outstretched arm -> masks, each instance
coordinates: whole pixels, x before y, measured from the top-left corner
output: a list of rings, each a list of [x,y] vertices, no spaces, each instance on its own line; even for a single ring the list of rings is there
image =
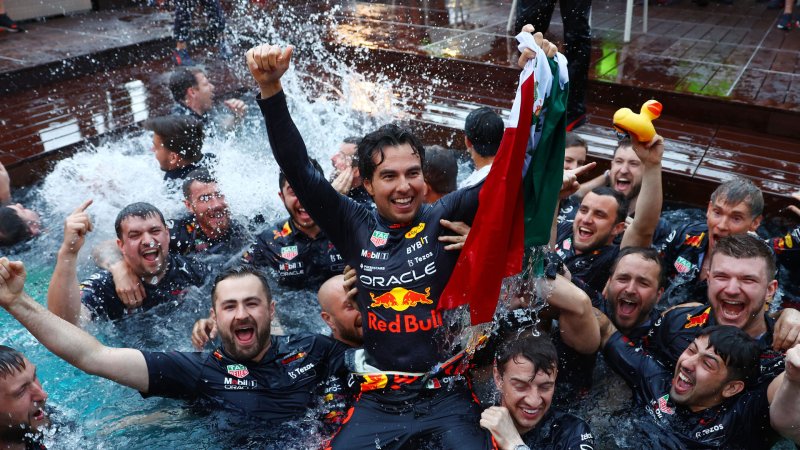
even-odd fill
[[[6,258],[0,258],[0,305],[4,308],[34,335],[36,339],[52,352],[74,366],[90,374],[100,376],[144,392],[149,389],[149,379],[147,367],[143,354],[137,350],[105,347],[92,336],[48,311],[23,292],[26,275],[24,266],[20,261],[11,262]]]
[[[87,309],[80,302],[80,290],[77,277],[77,260],[79,252],[85,242],[86,235],[92,231],[93,226],[90,218],[86,210],[91,204],[93,200],[87,200],[67,217],[65,221],[64,234],[62,245],[57,254],[57,262],[48,288],[47,301],[48,309],[56,315],[72,324],[77,324],[82,320],[88,322],[90,315]]]
[[[771,427],[785,437],[792,440],[795,444],[800,444],[800,346],[795,346],[786,353],[785,362],[785,371],[769,384],[768,395]]]
[[[597,351],[600,345],[600,332],[590,299],[586,293],[561,275],[557,275],[556,279],[552,281],[552,292],[548,300],[549,305],[559,310],[559,327],[564,343],[578,352],[585,354],[591,354]]]
[[[657,134],[649,143],[641,143],[632,138],[632,148],[644,165],[644,170],[641,188],[637,202],[635,218],[624,234],[620,248],[635,246],[642,247],[648,247],[652,245],[653,236],[656,229],[661,212],[663,200],[661,172],[662,168],[661,164],[664,148],[664,138]]]

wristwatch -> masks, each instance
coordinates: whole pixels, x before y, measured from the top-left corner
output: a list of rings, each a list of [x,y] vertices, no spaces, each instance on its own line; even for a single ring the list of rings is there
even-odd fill
[[[515,450],[531,450],[530,447],[524,444],[518,444],[512,449]]]

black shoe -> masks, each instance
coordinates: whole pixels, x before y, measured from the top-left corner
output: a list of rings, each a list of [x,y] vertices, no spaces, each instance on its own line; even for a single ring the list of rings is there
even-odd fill
[[[777,28],[783,30],[790,30],[792,27],[792,18],[791,14],[783,13],[779,18],[777,24]]]
[[[0,15],[0,29],[2,29],[11,32],[25,32],[26,30],[21,27],[15,22],[5,13]]]

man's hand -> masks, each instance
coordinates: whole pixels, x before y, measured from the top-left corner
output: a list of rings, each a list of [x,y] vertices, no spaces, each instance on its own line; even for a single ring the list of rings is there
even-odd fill
[[[217,334],[217,326],[215,321],[209,317],[204,319],[200,319],[194,324],[191,337],[192,343],[195,348],[200,351],[203,349],[207,342],[215,338]]]
[[[146,293],[140,278],[132,271],[126,262],[123,260],[113,264],[109,269],[112,275],[117,295],[121,300],[127,309],[135,309],[141,307],[144,299],[146,298]]]
[[[800,311],[788,308],[782,311],[775,325],[773,332],[773,349],[777,351],[785,351],[797,345],[800,341]]]
[[[460,250],[462,249],[472,227],[463,222],[452,222],[441,218],[440,224],[444,227],[456,233],[456,235],[448,236],[439,236],[438,239],[441,242],[449,242],[450,244],[445,246],[445,250]]]
[[[580,184],[577,179],[581,175],[592,170],[596,166],[596,162],[590,162],[582,166],[577,167],[574,169],[564,170],[562,180],[562,184],[559,195],[559,199],[565,199],[572,195],[580,189]]]
[[[787,351],[784,361],[785,365],[785,380],[796,384],[800,384],[800,346],[794,346]]]
[[[86,210],[92,203],[91,199],[85,201],[65,219],[64,238],[62,245],[62,250],[74,255],[78,253],[84,244],[86,234],[93,230],[93,225],[89,216]]]
[[[480,426],[490,431],[493,437],[501,450],[511,450],[518,445],[525,445],[516,428],[509,412],[507,408],[500,406],[494,406],[482,411],[480,422]]]
[[[245,115],[247,107],[243,101],[239,99],[233,98],[234,99],[229,99],[223,102],[224,106],[226,106],[236,118],[241,118]]]
[[[273,96],[282,90],[280,80],[284,73],[288,70],[294,48],[292,45],[282,49],[278,46],[264,44],[259,46],[254,47],[247,51],[246,58],[248,67],[253,77],[259,86],[261,93],[261,98],[264,99]]]
[[[351,167],[347,167],[347,168],[338,173],[337,175],[331,183],[334,189],[338,192],[343,195],[347,195],[351,189],[354,176],[354,169]]]
[[[19,298],[23,291],[27,274],[24,265],[21,261],[10,261],[5,257],[0,258],[0,306],[7,308]]]
[[[347,291],[347,297],[351,298],[351,300],[355,300],[358,291],[356,286],[357,278],[357,271],[349,266],[345,266],[343,273],[344,278],[343,281],[343,288],[346,293]]]
[[[534,26],[529,24],[523,27],[521,31],[525,32],[532,33],[535,42],[545,53],[548,58],[552,58],[558,52],[558,48],[548,40],[544,38],[541,32],[534,33]],[[518,67],[523,68],[528,61],[536,57],[536,53],[531,49],[526,48],[523,51],[518,61]]]
[[[646,143],[641,143],[636,139],[631,139],[632,147],[636,154],[645,166],[653,166],[661,164],[664,150],[664,141],[663,137],[659,135],[655,135],[651,141]]]

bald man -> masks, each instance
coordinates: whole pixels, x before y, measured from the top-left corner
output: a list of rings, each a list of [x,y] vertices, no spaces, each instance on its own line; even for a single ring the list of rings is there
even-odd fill
[[[321,317],[331,329],[332,337],[352,347],[361,347],[363,343],[362,317],[352,296],[344,289],[344,275],[336,275],[324,282],[318,292],[318,300],[322,309]]]

